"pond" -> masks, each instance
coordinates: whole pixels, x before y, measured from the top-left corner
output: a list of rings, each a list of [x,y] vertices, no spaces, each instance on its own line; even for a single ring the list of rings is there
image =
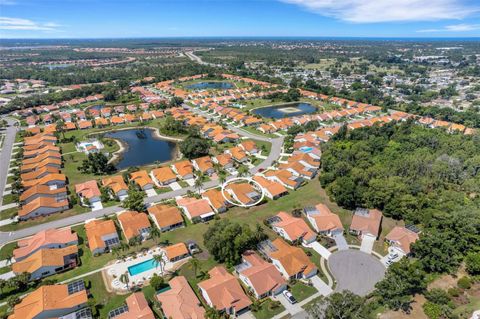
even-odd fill
[[[126,130],[116,131],[105,133],[103,137],[116,139],[121,142],[125,149],[120,155],[120,159],[116,165],[119,170],[133,166],[140,166],[150,164],[156,162],[163,162],[171,160],[174,156],[176,147],[176,143],[158,138],[154,135],[154,129],[130,129]]]
[[[95,110],[99,111],[105,106],[103,105],[94,105],[87,108],[90,110]]]
[[[300,115],[309,114],[313,113],[317,111],[316,107],[308,103],[298,102],[300,103],[292,103],[280,105],[263,107],[257,108],[250,111],[254,114],[262,116],[262,117],[278,119],[282,118],[300,116]]]
[[[188,89],[194,90],[209,89],[223,89],[223,90],[235,88],[233,84],[229,82],[208,81],[204,82],[199,82],[184,86]]]

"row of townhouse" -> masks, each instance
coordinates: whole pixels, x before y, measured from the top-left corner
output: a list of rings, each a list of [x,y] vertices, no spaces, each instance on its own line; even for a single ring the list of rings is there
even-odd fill
[[[25,220],[37,217],[44,216],[63,211],[69,209],[69,203],[67,197],[67,179],[65,175],[61,173],[62,161],[62,156],[59,148],[55,145],[57,140],[53,134],[49,133],[39,133],[32,136],[25,137],[24,142],[22,163],[19,169],[22,188],[22,192],[19,197],[20,205],[18,212],[18,216],[20,220]]]

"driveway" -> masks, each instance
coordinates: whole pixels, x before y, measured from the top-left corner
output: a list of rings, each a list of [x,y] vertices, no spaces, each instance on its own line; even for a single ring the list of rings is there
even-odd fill
[[[372,237],[374,236],[364,235],[362,238],[361,246],[360,250],[368,254],[371,254],[373,249],[373,246],[375,242],[376,238]]]
[[[176,190],[180,190],[182,188],[178,182],[173,182],[175,183],[170,183],[169,186],[171,189],[175,191]]]
[[[385,274],[386,268],[378,259],[371,255],[355,249],[350,249],[342,251],[337,251],[330,256],[328,263],[330,270],[337,283],[335,291],[339,291],[348,290],[360,296],[364,296],[373,291],[375,284],[383,278]]]
[[[294,315],[303,311],[302,307],[298,304],[300,303],[292,304],[291,304],[283,294],[280,294],[271,298],[274,300],[278,300],[284,307],[289,314],[293,316]]]
[[[324,258],[328,260],[331,254],[331,252],[324,247],[319,243],[316,241],[311,243],[303,246],[306,246],[304,247],[312,248]]]
[[[98,202],[94,202],[92,206],[92,211],[95,211],[103,209],[103,206],[101,202],[99,200]]]
[[[314,276],[311,278],[310,279],[313,285],[317,290],[318,292],[324,296],[326,296],[332,293],[332,289],[318,276]]]
[[[157,195],[156,191],[154,190],[156,189],[151,188],[153,189],[149,189],[145,190],[145,192],[147,196],[147,197],[151,197]]]
[[[349,249],[348,244],[343,234],[337,234],[333,236],[334,241],[335,240],[338,250],[345,250]]]

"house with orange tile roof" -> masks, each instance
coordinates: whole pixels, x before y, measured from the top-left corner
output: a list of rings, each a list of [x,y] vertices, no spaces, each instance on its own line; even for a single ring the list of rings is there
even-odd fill
[[[70,122],[65,122],[65,123],[63,127],[64,130],[67,131],[76,130],[77,128],[75,124],[76,123]]]
[[[199,283],[198,286],[201,294],[209,306],[214,308],[229,315],[235,316],[247,311],[252,303],[249,298],[245,293],[236,278],[231,274],[222,266],[216,266],[209,271],[210,278]]]
[[[88,296],[82,281],[58,285],[47,285],[41,286],[24,297],[19,303],[14,306],[12,314],[7,319],[30,319],[53,318],[80,318],[89,319],[93,318],[88,305]]]
[[[408,228],[399,226],[395,226],[387,235],[384,240],[389,244],[389,249],[390,254],[398,253],[401,256],[410,255],[411,251],[411,245],[416,242],[419,238],[418,232]]]
[[[205,319],[206,317],[205,309],[201,305],[199,300],[191,287],[185,277],[181,276],[176,276],[168,282],[170,289],[159,293],[155,296],[161,304],[162,311],[166,318],[177,319]]]
[[[92,122],[89,120],[82,120],[77,122],[78,128],[81,130],[85,129],[89,129],[93,127]]]
[[[172,183],[176,182],[177,178],[175,174],[171,168],[167,166],[163,167],[160,167],[152,170],[150,174],[153,180],[159,187],[168,185]]]
[[[47,158],[37,163],[22,165],[21,164],[20,171],[22,174],[27,173],[40,169],[44,167],[52,167],[57,169],[61,169],[62,163],[61,159],[57,159]]]
[[[259,150],[256,144],[253,140],[246,140],[239,144],[239,145],[247,154],[252,155],[257,154]]]
[[[279,294],[287,288],[287,283],[280,272],[274,265],[263,260],[258,254],[250,250],[242,253],[242,263],[236,266],[235,265],[235,270],[238,275],[240,280],[252,291],[257,299],[262,299],[271,296],[275,296]]]
[[[181,178],[185,180],[186,179],[190,179],[194,177],[193,172],[193,166],[191,162],[187,160],[183,160],[176,163],[175,163],[171,166],[174,172]]]
[[[207,200],[216,213],[221,213],[226,212],[228,208],[232,206],[232,205],[228,200],[232,200],[231,196],[228,192],[224,191],[222,194],[222,190],[217,188],[215,189],[210,189],[205,191],[201,194],[202,198]]]
[[[249,183],[244,182],[242,183],[231,183],[225,187],[225,191],[231,195],[234,200],[244,205],[250,205],[254,204],[260,200],[261,196],[261,192]]]
[[[218,155],[212,159],[214,163],[216,163],[225,169],[230,169],[234,167],[234,162],[232,157],[231,154],[227,153],[223,153]]]
[[[316,240],[316,234],[310,228],[305,221],[301,218],[294,217],[289,214],[285,212],[280,212],[272,218],[271,226],[274,231],[282,237],[290,242],[300,242],[303,244],[308,244]]]
[[[17,275],[24,273],[28,273],[30,276],[30,280],[36,280],[77,267],[78,261],[78,248],[75,244],[61,248],[44,248],[37,251],[24,259],[23,259],[12,264],[12,271]]]
[[[13,250],[13,256],[16,262],[21,261],[42,249],[62,248],[73,245],[78,246],[78,237],[76,233],[72,232],[71,227],[60,229],[49,229],[41,231],[28,238],[19,240],[17,243],[18,248]]]
[[[320,203],[313,207],[308,207],[304,209],[306,215],[308,220],[315,230],[318,233],[325,236],[332,237],[338,234],[343,234],[344,229],[339,216],[331,212],[331,210],[324,204]]]
[[[313,276],[318,272],[317,268],[301,248],[289,245],[282,238],[278,238],[271,242],[271,246],[275,249],[267,252],[268,257],[270,258],[275,266],[282,274],[284,278],[288,280],[293,279],[307,279]]]
[[[125,303],[122,307],[113,310],[109,313],[115,313],[119,312],[120,314],[114,316],[109,316],[110,319],[154,319],[156,318],[153,312],[149,306],[148,302],[142,292],[135,292],[126,298]]]
[[[300,161],[289,161],[288,163],[284,164],[283,163],[279,165],[279,168],[290,172],[294,175],[303,178],[310,180],[314,178],[316,176],[318,169],[303,165]]]
[[[291,172],[287,170],[283,169],[279,169],[281,170],[271,170],[264,173],[265,178],[269,180],[278,182],[284,186],[289,189],[293,189],[294,190],[300,187],[304,181],[303,178],[295,175]]]
[[[26,173],[24,173],[20,175],[20,179],[24,182],[43,178],[45,176],[51,174],[55,174],[60,172],[58,168],[53,167],[49,166],[44,167],[37,170]]]
[[[285,187],[280,183],[276,181],[266,179],[266,178],[260,175],[254,175],[253,180],[259,184],[263,190],[265,195],[269,198],[274,200],[288,194],[288,191],[286,187]]]
[[[226,153],[229,153],[236,162],[243,163],[247,162],[249,159],[246,153],[240,146],[237,146],[226,150]]]
[[[36,158],[38,156],[43,154],[52,152],[52,153],[56,154],[60,154],[60,148],[52,144],[46,143],[47,144],[43,144],[39,145],[40,147],[34,150],[26,151],[24,151],[23,156],[24,159]]]
[[[27,204],[22,206],[18,211],[18,216],[20,220],[25,220],[38,217],[45,216],[55,213],[61,212],[69,208],[69,204],[67,199],[58,201],[54,198],[46,197],[38,197]]]
[[[215,213],[210,206],[208,201],[204,199],[198,199],[187,197],[183,197],[185,198],[180,198],[176,199],[176,203],[182,210],[189,220],[194,221],[198,220],[204,222],[213,219]]]
[[[101,193],[98,187],[96,180],[92,180],[82,183],[75,185],[75,192],[80,198],[82,203],[89,202],[85,205],[92,207],[99,207],[98,209],[104,208],[101,204]]]
[[[42,185],[47,186],[51,188],[60,188],[65,187],[66,183],[66,177],[65,175],[60,173],[55,173],[57,174],[49,174],[37,180],[32,180],[23,182],[22,185],[25,189],[27,189],[31,187]]]
[[[195,169],[198,170],[204,174],[211,176],[215,171],[214,167],[213,166],[213,162],[210,156],[203,156],[203,157],[192,160],[192,163]]]
[[[186,245],[183,243],[179,243],[168,246],[162,247],[162,249],[165,253],[165,256],[168,261],[172,263],[176,262],[189,257],[190,255]]]
[[[116,176],[109,177],[102,179],[102,185],[110,189],[113,196],[117,196],[120,200],[124,200],[128,195],[128,187],[124,181],[122,176],[118,175]]]
[[[381,224],[383,216],[382,212],[376,209],[361,209],[359,208],[355,210],[349,230],[353,234],[363,238],[365,236],[369,236],[377,239],[379,235],[380,229]]]
[[[35,164],[47,159],[56,160],[61,160],[61,156],[60,152],[56,151],[47,151],[34,157],[23,159],[22,164],[25,165]]]
[[[164,232],[179,228],[184,226],[184,221],[181,212],[177,207],[159,204],[157,204],[146,208],[151,218],[157,227],[162,232]]]
[[[120,240],[113,220],[90,220],[85,223],[85,228],[89,247],[93,255],[104,253],[112,247],[114,247],[120,244]]]
[[[52,188],[46,185],[36,185],[27,189],[20,195],[19,199],[21,204],[25,205],[36,199],[40,197],[44,197],[53,198],[57,201],[59,201],[67,199],[67,188],[65,187],[56,188]]]
[[[108,119],[99,117],[95,119],[95,127],[105,127],[109,125],[109,121]]]
[[[127,211],[120,213],[117,217],[118,221],[127,241],[129,241],[135,238],[139,238],[143,241],[149,238],[151,230],[151,225],[149,220],[147,214],[133,211]]]
[[[145,191],[146,190],[153,189],[154,185],[153,181],[149,176],[146,170],[139,170],[141,171],[132,172],[130,175],[130,181],[133,182],[138,185],[141,189]]]

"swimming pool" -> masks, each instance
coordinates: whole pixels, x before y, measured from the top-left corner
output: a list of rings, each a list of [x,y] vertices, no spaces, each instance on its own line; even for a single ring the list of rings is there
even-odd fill
[[[152,269],[157,268],[157,264],[155,260],[152,258],[141,263],[128,267],[128,271],[131,276],[133,276]]]
[[[312,151],[313,149],[313,147],[303,147],[299,148],[300,151],[304,153],[308,153]]]

